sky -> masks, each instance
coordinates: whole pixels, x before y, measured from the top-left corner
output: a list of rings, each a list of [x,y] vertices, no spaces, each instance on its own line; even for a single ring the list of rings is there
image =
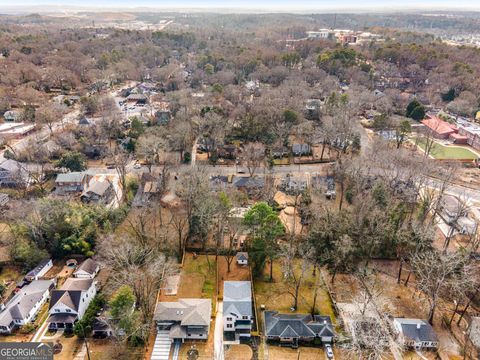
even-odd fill
[[[124,8],[149,7],[161,9],[164,8],[233,8],[246,9],[283,10],[298,11],[319,9],[317,10],[340,9],[345,11],[357,9],[374,9],[380,11],[385,11],[397,9],[413,9],[417,8],[446,9],[450,8],[461,9],[471,9],[480,10],[480,0],[363,0],[343,0],[341,1],[335,0],[227,0],[0,0],[0,8],[11,7],[26,6],[38,7],[36,6],[46,5],[62,7],[71,7]]]

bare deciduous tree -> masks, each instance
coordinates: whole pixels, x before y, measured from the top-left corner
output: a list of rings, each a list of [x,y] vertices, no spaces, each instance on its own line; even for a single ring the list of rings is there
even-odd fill
[[[255,143],[249,143],[244,146],[241,157],[241,160],[248,170],[250,178],[255,174],[256,170],[261,166],[265,159],[265,146],[262,144],[257,142]]]
[[[474,269],[466,257],[456,253],[446,253],[442,254],[437,251],[434,250],[416,254],[412,256],[410,263],[415,276],[418,289],[424,293],[427,298],[429,305],[429,311],[428,320],[431,325],[434,319],[436,309],[442,297],[457,298],[461,297],[467,291],[473,287],[475,283],[475,274]]]

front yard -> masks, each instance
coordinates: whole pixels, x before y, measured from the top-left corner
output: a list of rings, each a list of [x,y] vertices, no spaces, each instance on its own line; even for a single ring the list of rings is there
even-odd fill
[[[433,158],[441,160],[464,160],[469,159],[473,160],[480,157],[472,151],[465,147],[455,146],[445,146],[437,142],[434,142],[431,149],[430,154]],[[416,139],[417,141],[417,145],[425,152],[425,142],[420,139]]]

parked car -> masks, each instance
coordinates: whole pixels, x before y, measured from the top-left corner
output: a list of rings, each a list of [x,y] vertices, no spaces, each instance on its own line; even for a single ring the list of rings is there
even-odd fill
[[[332,345],[326,344],[325,343],[325,348],[326,354],[328,358],[329,359],[333,359],[334,355],[333,350],[331,346]]]

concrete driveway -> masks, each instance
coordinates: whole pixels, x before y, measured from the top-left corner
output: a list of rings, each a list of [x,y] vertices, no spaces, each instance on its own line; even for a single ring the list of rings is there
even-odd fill
[[[218,302],[217,307],[217,312],[215,320],[214,345],[214,360],[224,360],[223,337],[223,302]]]

